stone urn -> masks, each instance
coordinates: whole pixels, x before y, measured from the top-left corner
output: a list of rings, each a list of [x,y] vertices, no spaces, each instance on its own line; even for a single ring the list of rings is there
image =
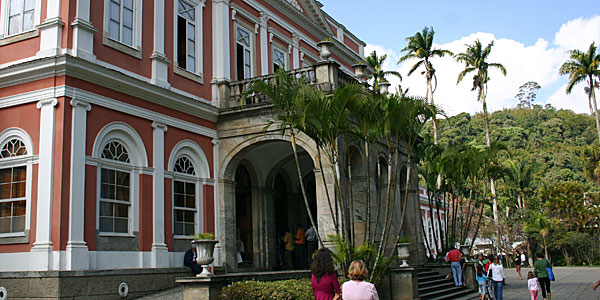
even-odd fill
[[[196,249],[197,256],[196,259],[197,263],[201,265],[202,269],[203,269],[201,273],[196,275],[196,277],[208,277],[212,275],[209,270],[209,266],[214,260],[214,245],[219,241],[210,239],[200,239],[198,240],[194,240],[191,242],[193,247]]]
[[[331,47],[333,46],[333,42],[325,40],[318,43],[317,44],[318,47],[320,47],[320,56],[324,61],[328,61],[331,55]]]
[[[405,242],[398,242],[396,245],[398,259],[402,261],[402,264],[400,264],[400,267],[407,267],[409,266],[407,262],[407,261],[410,256],[409,245],[410,247],[411,243]]]
[[[470,245],[466,244],[464,245],[460,245],[460,252],[465,256],[469,255],[470,251],[469,252]]]

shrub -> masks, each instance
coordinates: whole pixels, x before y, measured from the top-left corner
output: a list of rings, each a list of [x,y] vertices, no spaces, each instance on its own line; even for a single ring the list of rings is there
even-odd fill
[[[225,300],[314,300],[314,297],[311,284],[311,280],[307,278],[295,279],[276,281],[249,281],[235,282],[221,290],[220,299]]]

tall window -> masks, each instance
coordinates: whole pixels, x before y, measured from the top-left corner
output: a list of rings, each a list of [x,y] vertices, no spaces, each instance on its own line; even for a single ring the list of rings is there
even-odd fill
[[[278,48],[274,47],[273,48],[273,72],[275,72],[280,69],[285,69],[286,61],[286,56],[285,52]]]
[[[173,171],[180,176],[175,177],[173,184],[174,214],[174,224],[173,231],[175,235],[190,235],[195,233],[197,208],[196,203],[196,183],[191,180],[185,180],[186,175],[195,176],[196,174],[194,166],[191,161],[191,160],[184,156],[182,156],[176,160]]]
[[[197,36],[198,28],[196,28],[197,21],[196,12],[196,6],[184,0],[179,0],[178,3],[177,28],[177,63],[179,67],[187,70],[193,73],[197,73],[197,50],[199,46],[197,42]]]
[[[30,30],[34,28],[35,0],[10,0],[2,4],[7,4],[8,9],[7,14],[8,19],[6,31],[8,35],[13,35]]]
[[[109,233],[129,233],[129,220],[131,203],[130,199],[131,179],[131,172],[122,170],[102,167],[101,170],[99,216],[99,228],[100,232]],[[112,141],[105,146],[102,153],[101,158],[112,161],[128,164],[130,163],[129,155],[125,147],[120,142]]]
[[[110,38],[130,46],[134,46],[134,0],[109,0],[109,17],[108,32]]]
[[[23,232],[25,231],[26,205],[26,182],[27,166],[14,166],[0,169],[0,234]],[[11,139],[4,144],[0,149],[0,160],[27,155],[27,151],[24,143],[19,139]]]
[[[250,33],[241,27],[237,27],[236,34],[236,57],[237,79],[240,80],[252,77],[251,71],[252,71],[251,38]]]

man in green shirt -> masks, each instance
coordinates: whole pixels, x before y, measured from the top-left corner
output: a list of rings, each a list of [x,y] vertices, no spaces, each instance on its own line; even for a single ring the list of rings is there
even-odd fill
[[[534,263],[534,273],[538,280],[540,286],[542,290],[542,296],[544,300],[551,300],[550,279],[546,268],[551,266],[548,261],[547,261],[542,253],[537,253],[536,255],[537,259]]]

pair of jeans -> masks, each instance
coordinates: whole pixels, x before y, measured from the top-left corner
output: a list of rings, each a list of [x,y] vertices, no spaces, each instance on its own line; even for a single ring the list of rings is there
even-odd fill
[[[462,286],[462,271],[461,266],[459,262],[451,262],[451,267],[452,273],[454,280],[456,286]]]
[[[501,281],[494,281],[493,279],[492,284],[494,289],[495,297],[496,300],[502,300],[502,288],[503,282]]]

